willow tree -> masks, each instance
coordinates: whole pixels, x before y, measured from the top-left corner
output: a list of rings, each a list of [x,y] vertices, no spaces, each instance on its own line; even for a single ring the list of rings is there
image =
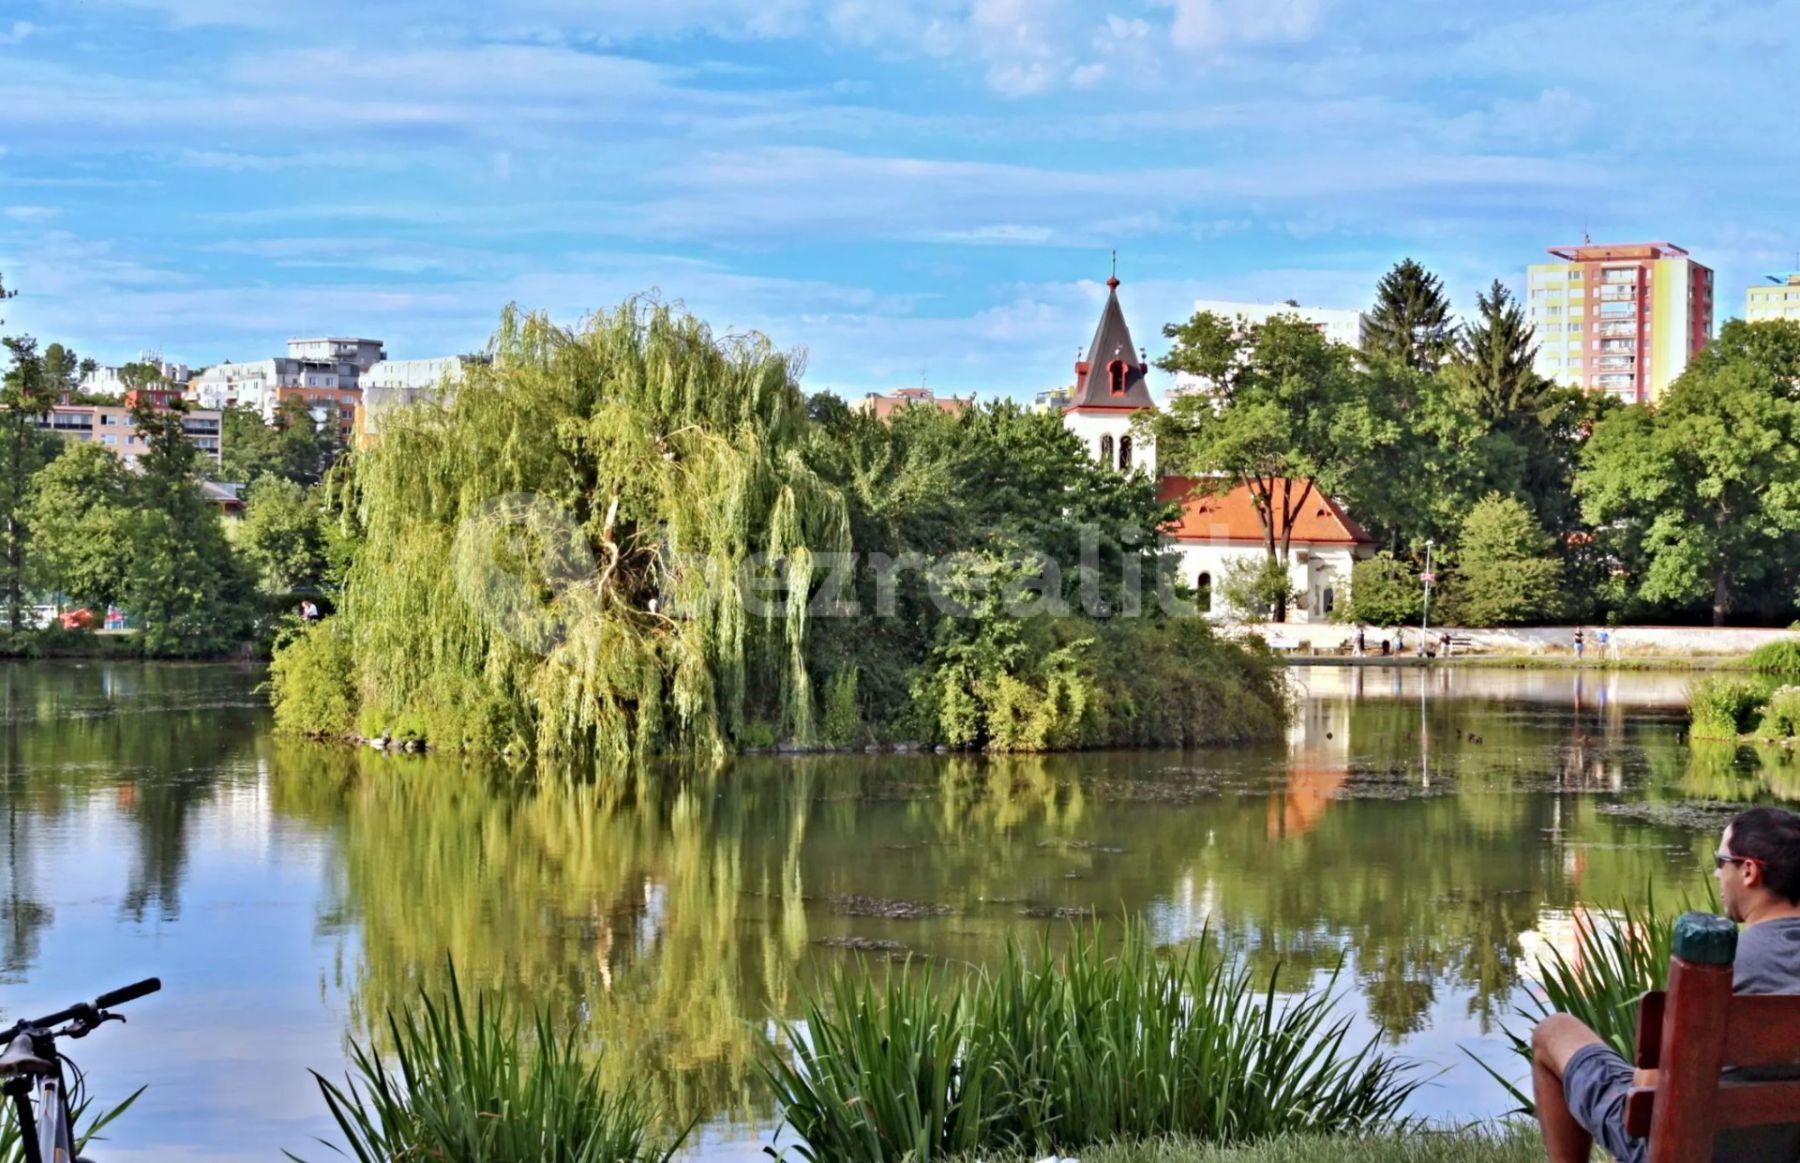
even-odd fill
[[[324,635],[347,655],[359,731],[421,736],[440,746],[617,760],[673,750],[721,757],[754,718],[799,741],[813,736],[813,697],[806,667],[807,599],[817,553],[849,548],[842,499],[811,472],[797,452],[808,423],[794,363],[758,335],[718,339],[702,321],[664,305],[633,300],[569,329],[509,309],[491,345],[491,362],[471,365],[445,403],[400,410],[385,419],[379,444],[357,455],[345,509],[363,536],[347,575],[340,615],[288,648],[321,652]],[[324,671],[321,667],[278,666],[277,699]]]

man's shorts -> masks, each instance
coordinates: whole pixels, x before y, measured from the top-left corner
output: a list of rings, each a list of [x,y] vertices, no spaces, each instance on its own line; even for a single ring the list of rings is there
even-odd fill
[[[1642,1163],[1646,1158],[1647,1140],[1627,1136],[1624,1126],[1625,1099],[1634,1082],[1634,1069],[1619,1054],[1603,1044],[1594,1043],[1582,1047],[1573,1054],[1566,1064],[1563,1081],[1566,1101],[1575,1120],[1594,1137],[1595,1142],[1622,1163]]]
[[[1636,1072],[1622,1057],[1605,1045],[1596,1043],[1579,1048],[1568,1060],[1563,1078],[1565,1099],[1576,1121],[1593,1136],[1594,1140],[1621,1163],[1642,1163],[1647,1157],[1647,1140],[1627,1136],[1624,1127],[1624,1106]],[[1712,1157],[1715,1163],[1779,1163],[1800,1158],[1800,1125],[1781,1124],[1724,1131],[1717,1136]],[[1760,1077],[1789,1077],[1784,1071]]]

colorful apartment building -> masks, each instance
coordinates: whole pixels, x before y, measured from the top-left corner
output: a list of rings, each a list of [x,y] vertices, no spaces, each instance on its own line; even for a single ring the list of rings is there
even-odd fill
[[[1800,322],[1800,270],[1765,275],[1769,285],[1753,286],[1747,291],[1745,318],[1748,322],[1783,320]]]
[[[37,421],[38,426],[71,440],[100,444],[119,457],[127,467],[135,468],[140,456],[149,449],[147,440],[139,434],[132,408],[119,406],[58,404]],[[221,447],[221,414],[211,410],[191,410],[183,413],[183,426],[189,438],[203,455],[218,461]]]
[[[1560,261],[1530,266],[1526,302],[1539,346],[1536,369],[1547,378],[1592,392],[1605,392],[1629,403],[1655,401],[1710,339],[1714,316],[1713,270],[1692,260],[1685,249],[1665,242],[1629,244],[1585,244],[1548,250]]]

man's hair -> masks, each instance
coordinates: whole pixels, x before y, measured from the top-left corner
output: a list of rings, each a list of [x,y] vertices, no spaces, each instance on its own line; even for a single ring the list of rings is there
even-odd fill
[[[1800,904],[1800,815],[1780,808],[1760,807],[1742,812],[1731,820],[1731,855],[1755,859],[1763,868],[1764,881],[1770,890],[1790,903]]]

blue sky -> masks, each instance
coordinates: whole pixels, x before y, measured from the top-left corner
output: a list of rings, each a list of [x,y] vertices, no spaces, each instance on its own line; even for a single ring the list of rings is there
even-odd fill
[[[380,336],[396,358],[479,349],[508,300],[570,320],[640,290],[683,301],[723,331],[755,328],[808,355],[807,385],[849,393],[925,382],[942,390],[1021,394],[1065,382],[1094,321],[1114,247],[1137,339],[1159,351],[1158,328],[1203,296],[1363,306],[1382,270],[1409,253],[1445,275],[1459,309],[1493,276],[1517,284],[1546,246],[1580,240],[1674,240],[1719,271],[1721,317],[1741,312],[1743,287],[1800,250],[1799,3],[1619,2],[1485,6],[1337,0],[779,0],[0,0],[0,273],[24,294],[4,309],[7,325],[112,361],[150,347],[195,364],[275,355],[290,334]]]

